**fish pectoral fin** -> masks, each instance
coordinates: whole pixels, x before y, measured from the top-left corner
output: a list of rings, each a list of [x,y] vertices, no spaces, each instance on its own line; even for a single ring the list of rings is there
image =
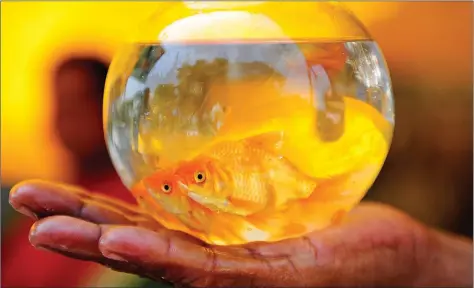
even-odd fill
[[[187,213],[178,213],[180,214],[175,214],[175,217],[179,219],[188,229],[190,229],[201,232],[205,229],[205,225],[204,225],[198,221],[197,221],[193,218],[191,214]]]
[[[250,201],[230,199],[221,199],[213,197],[207,196],[203,196],[193,192],[188,192],[188,195],[191,199],[215,212],[223,212],[236,215],[245,216],[255,213],[257,211],[262,209],[261,205],[254,203]]]
[[[267,187],[267,191],[272,191],[273,203],[275,207],[281,207],[289,201],[303,199],[307,198],[311,195],[315,188],[315,182],[303,179],[296,174],[290,170],[280,170],[273,174],[271,179],[272,183]]]
[[[247,216],[251,214],[254,214],[266,208],[266,203],[257,203],[253,201],[232,198],[231,197],[230,202],[232,206],[235,211],[238,211],[238,213],[234,213],[244,216]]]
[[[188,192],[188,196],[193,200],[198,203],[211,209],[212,210],[223,210],[229,207],[229,201],[226,199],[221,199],[213,197],[207,196],[203,196],[193,192]]]

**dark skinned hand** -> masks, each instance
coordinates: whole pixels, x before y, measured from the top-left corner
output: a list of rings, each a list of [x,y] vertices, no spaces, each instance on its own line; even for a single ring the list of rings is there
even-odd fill
[[[309,234],[304,237],[272,243],[256,243],[226,247],[209,245],[183,233],[167,230],[138,208],[113,199],[84,191],[74,187],[37,181],[28,181],[14,187],[10,195],[10,203],[15,209],[36,221],[30,232],[30,241],[36,247],[50,250],[74,258],[96,262],[116,270],[135,274],[159,281],[163,278],[179,286],[216,287],[282,287],[347,286],[472,286],[472,240],[445,234],[426,227],[400,212],[387,206],[373,203],[360,205],[332,227]]]

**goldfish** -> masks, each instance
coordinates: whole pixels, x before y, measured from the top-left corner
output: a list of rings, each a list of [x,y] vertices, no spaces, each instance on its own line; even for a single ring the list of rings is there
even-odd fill
[[[180,197],[185,195],[197,203],[215,212],[222,212],[244,216],[257,213],[270,206],[276,209],[290,200],[309,197],[317,185],[313,179],[301,175],[291,163],[283,157],[269,152],[259,147],[261,140],[267,141],[266,137],[278,137],[278,135],[270,133],[269,135],[257,136],[240,141],[225,141],[213,145],[209,150],[202,153],[193,159],[181,162],[175,167],[161,171],[143,181],[150,191],[158,192],[167,196]],[[173,190],[180,190],[179,194],[173,194]]]
[[[347,193],[344,188],[330,183],[343,183],[346,176],[329,179],[315,179],[302,174],[289,160],[273,151],[264,148],[271,145],[278,146],[283,132],[270,132],[240,140],[230,140],[213,143],[209,147],[193,157],[161,169],[142,179],[140,197],[149,210],[153,210],[166,227],[186,232],[206,241],[215,243],[219,239],[227,243],[245,243],[249,238],[256,237],[260,240],[279,239],[283,238],[291,231],[296,231],[300,234],[309,231],[305,224],[297,225],[298,221],[303,222],[310,213],[304,210],[305,201],[311,198],[315,201],[323,204],[315,209],[332,211],[327,204],[337,199],[350,199],[340,193]],[[348,204],[341,202],[340,207]],[[215,237],[211,242],[210,237]],[[331,185],[337,189],[331,189]]]

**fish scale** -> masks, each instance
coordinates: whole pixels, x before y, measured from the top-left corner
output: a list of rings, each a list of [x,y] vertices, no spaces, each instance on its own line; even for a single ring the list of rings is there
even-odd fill
[[[281,206],[291,199],[308,198],[317,187],[316,181],[302,174],[287,160],[283,157],[260,147],[269,147],[264,144],[275,145],[280,139],[274,136],[281,137],[279,133],[271,132],[252,137],[241,141],[228,141],[219,143],[214,145],[204,153],[210,155],[223,170],[230,171],[229,173],[232,185],[227,185],[228,189],[224,193],[217,191],[213,194],[218,197],[223,194],[233,199],[248,201],[262,205],[269,204],[269,199],[275,199],[274,205]]]
[[[233,181],[234,181],[236,187],[233,189],[231,197],[241,200],[252,201],[256,203],[266,203],[268,199],[265,190],[265,184],[260,180],[261,176],[257,175],[258,171],[253,171],[248,173],[241,173],[235,174]]]

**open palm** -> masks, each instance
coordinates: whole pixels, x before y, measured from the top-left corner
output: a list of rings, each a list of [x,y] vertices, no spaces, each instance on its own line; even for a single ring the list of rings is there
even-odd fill
[[[273,243],[253,243],[235,246],[217,246],[209,245],[181,232],[167,230],[138,208],[108,197],[97,195],[74,187],[37,181],[29,181],[16,186],[10,194],[10,204],[20,212],[37,220],[31,231],[30,240],[34,246],[48,249],[74,258],[96,262],[116,270],[135,274],[157,280],[165,279],[178,285],[204,287],[286,287],[360,285],[416,285],[423,273],[423,264],[427,259],[427,228],[401,213],[384,205],[376,204],[362,204],[334,226],[302,237]]]

